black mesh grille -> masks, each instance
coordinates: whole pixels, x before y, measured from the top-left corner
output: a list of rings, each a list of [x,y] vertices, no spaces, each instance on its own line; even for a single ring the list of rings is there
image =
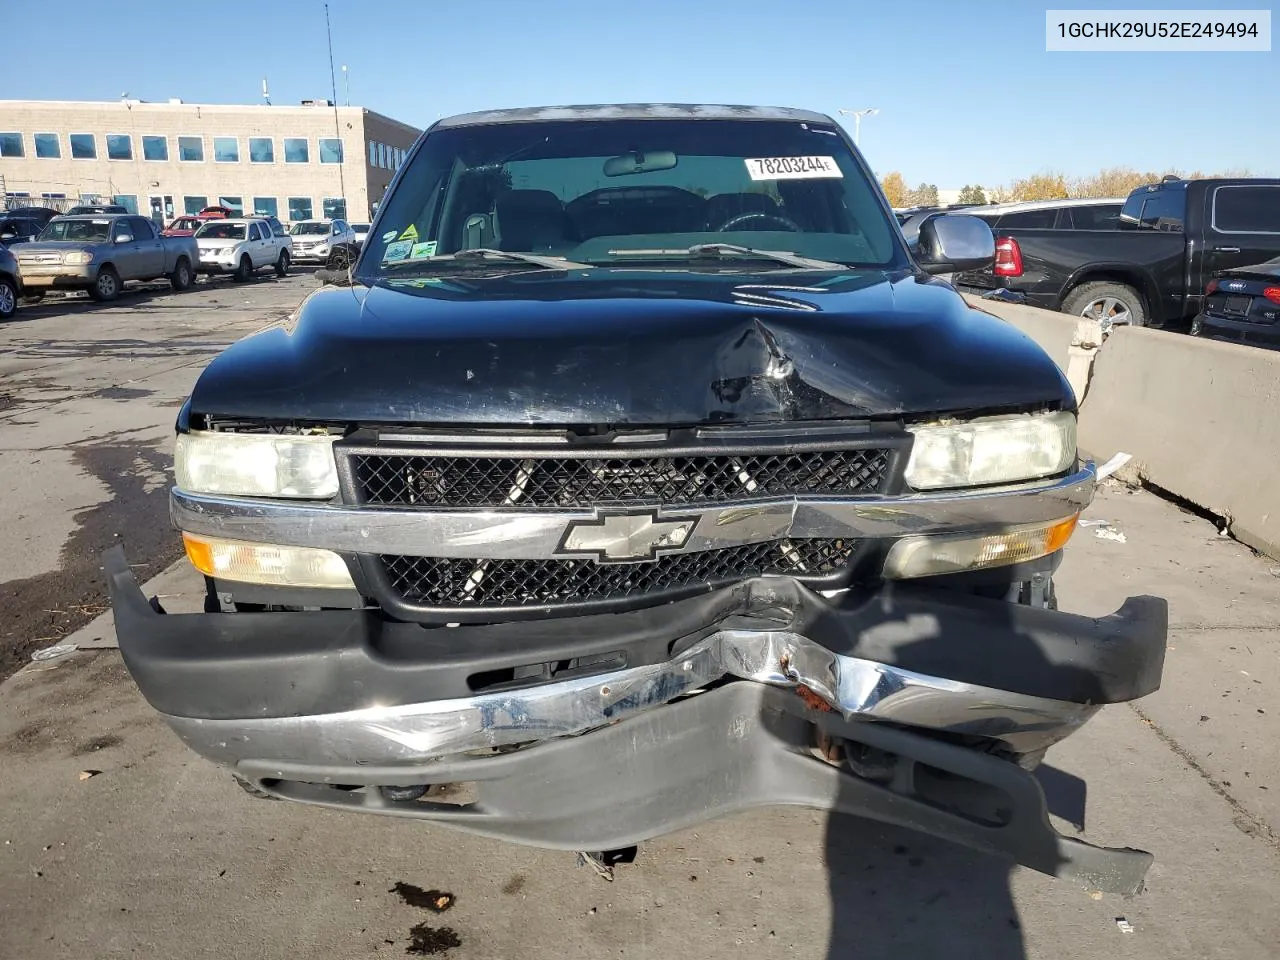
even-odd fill
[[[789,454],[638,457],[606,459],[517,458],[388,454],[354,454],[353,464],[360,500],[366,504],[465,507],[513,505],[528,507],[588,507],[611,502],[648,502],[690,504],[775,495],[823,494],[846,495],[880,492],[891,460],[888,449],[869,448],[799,452]]]
[[[393,590],[406,602],[416,606],[472,608],[581,603],[624,598],[694,586],[721,583],[767,573],[788,574],[802,579],[826,577],[843,571],[850,561],[857,541],[845,539],[796,539],[738,546],[719,550],[661,556],[653,562],[601,565],[592,560],[486,560],[391,556],[381,557]]]

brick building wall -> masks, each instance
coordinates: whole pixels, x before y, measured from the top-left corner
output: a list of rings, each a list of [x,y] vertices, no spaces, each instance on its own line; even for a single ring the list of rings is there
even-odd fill
[[[14,194],[28,194],[31,205],[39,205],[43,194],[63,194],[70,200],[96,195],[100,202],[132,202],[143,216],[160,214],[165,221],[201,205],[238,199],[245,213],[272,211],[284,221],[327,215],[345,197],[347,219],[364,221],[420,131],[360,107],[186,104],[181,103],[0,101],[0,172],[10,204],[19,203]],[[76,157],[91,145],[94,158]]]

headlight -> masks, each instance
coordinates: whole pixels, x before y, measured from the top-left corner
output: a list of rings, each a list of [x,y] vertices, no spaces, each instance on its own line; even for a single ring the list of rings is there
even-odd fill
[[[1060,473],[1072,465],[1076,457],[1076,416],[1068,411],[1045,414],[990,417],[952,424],[913,426],[907,428],[916,436],[906,471],[906,483],[915,490],[966,487],[1029,480]]]
[[[188,558],[196,569],[207,576],[236,582],[298,587],[355,589],[347,565],[338,554],[323,549],[270,545],[201,537],[183,533],[184,545]]]
[[[338,478],[332,447],[335,437],[324,435],[243,434],[194,431],[178,435],[175,452],[175,470],[178,487],[189,492],[227,495],[327,499],[338,493]]]
[[[94,254],[86,251],[74,251],[63,254],[62,263],[69,265],[86,265],[92,263],[94,259]]]

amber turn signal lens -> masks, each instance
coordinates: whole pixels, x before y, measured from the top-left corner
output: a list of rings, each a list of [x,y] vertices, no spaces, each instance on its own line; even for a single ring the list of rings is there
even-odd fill
[[[355,589],[347,565],[338,554],[324,549],[263,544],[203,537],[183,532],[183,538],[187,556],[194,567],[204,575],[227,581],[295,587]]]
[[[922,536],[905,538],[894,544],[886,558],[884,576],[891,579],[905,579],[946,574],[1009,565],[1036,559],[1056,552],[1066,545],[1077,525],[1078,514],[1061,520],[1020,526],[991,534],[959,536]]]

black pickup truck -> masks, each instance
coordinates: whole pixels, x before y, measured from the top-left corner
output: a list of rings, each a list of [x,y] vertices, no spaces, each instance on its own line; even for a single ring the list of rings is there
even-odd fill
[[[443,119],[424,134],[395,178],[346,287],[322,286],[287,321],[236,343],[205,368],[178,418],[171,514],[208,589],[204,614],[170,615],[143,594],[119,548],[105,556],[121,653],[143,694],[194,751],[229,767],[250,793],[440,823],[528,844],[598,854],[737,810],[782,803],[836,809],[911,827],[1106,890],[1136,891],[1151,858],[1138,850],[1097,848],[1053,831],[1031,767],[1105,704],[1136,699],[1159,687],[1167,632],[1164,600],[1136,597],[1100,620],[1057,610],[1052,574],[1096,483],[1095,466],[1077,459],[1075,396],[1059,370],[1028,336],[965,303],[937,274],[975,268],[993,257],[992,231],[976,217],[943,217],[924,225],[910,251],[866,163],[831,117],[807,111],[756,107],[630,105],[497,111]]]
[[[1280,180],[1256,179],[1167,180],[1135,189],[1124,202],[1117,230],[998,228],[994,267],[962,273],[953,279],[962,291],[982,294],[998,288],[1017,290],[1033,305],[1115,323],[1186,329],[1201,307],[1207,283],[1227,270],[1269,260],[1280,254]]]

